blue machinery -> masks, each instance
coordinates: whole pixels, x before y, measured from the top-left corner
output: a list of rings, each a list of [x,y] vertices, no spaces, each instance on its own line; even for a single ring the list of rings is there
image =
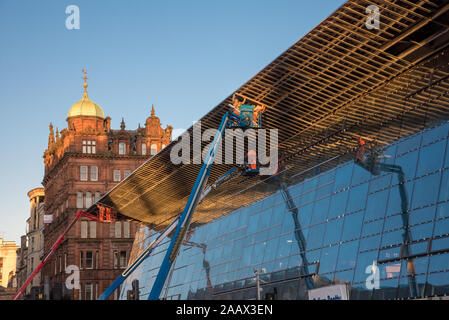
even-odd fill
[[[240,115],[225,113],[222,118],[220,126],[208,153],[205,161],[198,175],[191,193],[186,204],[185,208],[179,217],[174,220],[128,267],[100,296],[97,300],[106,300],[128,277],[144,260],[150,256],[153,249],[165,239],[170,234],[174,231],[172,239],[166,253],[151,291],[147,300],[158,300],[175,261],[190,225],[193,215],[198,204],[207,194],[213,188],[217,188],[237,174],[236,168],[232,169],[221,177],[213,184],[206,188],[206,185],[210,174],[210,170],[215,159],[218,148],[225,132],[226,128],[261,128],[261,111],[254,122],[253,113],[254,106],[242,105]],[[254,174],[254,169],[250,169],[249,174]]]

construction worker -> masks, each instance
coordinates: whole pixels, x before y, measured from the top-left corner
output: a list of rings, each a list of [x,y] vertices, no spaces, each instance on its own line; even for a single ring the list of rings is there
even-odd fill
[[[257,154],[255,150],[249,150],[247,154],[247,168],[249,168],[251,170],[257,170]]]
[[[259,113],[263,113],[265,111],[266,107],[267,106],[262,105],[258,105],[254,107],[253,114],[253,126],[256,127],[259,125]]]
[[[238,120],[236,119],[240,119],[240,107],[242,104],[237,97],[234,97],[233,99],[233,103],[228,105],[232,108],[232,115],[231,119],[233,119],[233,123],[236,124],[238,124]]]
[[[365,140],[361,137],[359,139],[359,147],[356,154],[356,161],[362,161],[364,160],[364,156],[366,151],[366,144]]]

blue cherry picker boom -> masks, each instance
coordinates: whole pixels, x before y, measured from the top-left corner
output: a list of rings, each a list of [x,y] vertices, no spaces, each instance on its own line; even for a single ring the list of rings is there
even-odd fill
[[[359,144],[354,162],[361,167],[369,172],[374,176],[378,176],[383,172],[393,173],[397,175],[399,184],[398,183],[399,194],[401,201],[401,217],[404,230],[403,237],[403,251],[402,256],[406,258],[411,256],[410,243],[412,240],[409,224],[408,198],[405,186],[405,175],[401,166],[397,165],[384,163],[380,162],[380,158],[384,157],[381,150],[378,146],[376,142],[371,142],[369,147],[365,140],[361,136],[359,139]],[[407,258],[407,269],[410,293],[414,297],[418,296],[418,290],[415,273],[416,269],[413,258]]]
[[[148,297],[149,300],[158,300],[171,269],[173,266],[182,244],[189,245],[193,243],[184,240],[189,227],[194,212],[198,204],[212,189],[216,189],[237,175],[240,172],[235,167],[223,175],[212,184],[208,186],[206,186],[212,165],[215,159],[217,151],[225,132],[226,128],[252,128],[257,129],[261,128],[262,122],[262,113],[265,111],[266,107],[260,104],[254,105],[241,103],[239,99],[234,96],[231,108],[231,112],[227,112],[223,115],[219,129],[210,147],[205,161],[198,175],[193,188],[186,204],[185,208],[179,217],[174,220],[127,268],[98,299],[105,300],[115,291],[144,260],[150,256],[153,249],[174,231],[171,241],[151,291]],[[246,157],[245,162],[241,175],[255,175],[259,170],[259,165],[257,160],[250,163]],[[207,272],[210,269],[207,262],[203,264]],[[202,245],[201,249],[205,250],[205,245]]]

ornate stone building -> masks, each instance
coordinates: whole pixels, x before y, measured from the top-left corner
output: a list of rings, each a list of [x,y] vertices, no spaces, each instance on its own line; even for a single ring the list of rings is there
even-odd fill
[[[171,142],[172,126],[167,126],[163,129],[153,107],[144,128],[140,127],[134,130],[126,130],[125,123],[122,118],[120,129],[116,130],[111,129],[111,118],[105,116],[101,107],[89,99],[85,74],[84,79],[84,92],[81,100],[72,106],[67,115],[67,128],[55,132],[51,123],[47,149],[44,153],[45,171],[43,182],[45,190],[45,213],[52,216],[52,222],[44,228],[44,245],[46,253],[79,211],[89,207],[109,190],[126,177],[146,160]],[[55,299],[96,299],[126,267],[137,226],[130,222],[119,222],[108,224],[81,219],[70,231],[52,259],[43,269],[42,276],[46,298]],[[80,288],[68,289],[65,285],[67,278],[71,273],[66,274],[66,270],[80,269]]]

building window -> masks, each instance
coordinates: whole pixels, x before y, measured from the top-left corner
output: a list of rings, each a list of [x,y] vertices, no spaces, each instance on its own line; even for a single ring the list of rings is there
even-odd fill
[[[114,253],[114,267],[115,269],[122,268],[126,268],[127,257],[126,256],[126,251],[117,251],[115,252]]]
[[[86,251],[85,254],[85,262],[84,267],[87,269],[92,269],[93,267],[93,255],[92,251]]]
[[[83,140],[82,143],[82,153],[87,154],[95,154],[96,152],[96,141],[88,140]]]
[[[119,182],[121,177],[120,176],[120,170],[113,170],[113,181],[118,182]]]
[[[85,300],[93,300],[93,287],[92,283],[86,283],[85,286]]]
[[[127,221],[126,220],[123,224],[124,234],[123,233],[124,238],[129,238],[130,236],[130,223]]]
[[[119,144],[119,155],[125,155],[126,145],[125,143],[121,142]]]
[[[91,166],[90,169],[91,181],[98,181],[98,167],[96,166]]]
[[[88,179],[88,167],[86,166],[80,166],[80,180],[83,181],[87,181]]]
[[[101,196],[100,192],[96,191],[98,192],[95,192],[95,202],[98,202],[100,200]]]
[[[88,226],[87,221],[81,221],[81,238],[87,238],[87,228]]]
[[[96,238],[96,222],[94,221],[90,221],[89,224],[90,238]]]
[[[151,155],[153,155],[157,154],[157,146],[156,144],[152,144],[151,147]]]
[[[146,148],[146,144],[144,143],[142,143],[142,155],[146,155],[147,151]]]
[[[163,149],[167,146],[165,144],[162,144],[162,149]]]
[[[131,171],[129,170],[124,170],[124,178],[128,177],[131,173]]]
[[[121,238],[121,222],[115,222],[115,238]]]
[[[90,192],[86,192],[85,199],[85,208],[89,208],[92,204],[92,193]]]
[[[81,192],[77,192],[76,207],[77,208],[81,209],[81,207],[82,209],[84,204],[83,201],[83,193]]]

